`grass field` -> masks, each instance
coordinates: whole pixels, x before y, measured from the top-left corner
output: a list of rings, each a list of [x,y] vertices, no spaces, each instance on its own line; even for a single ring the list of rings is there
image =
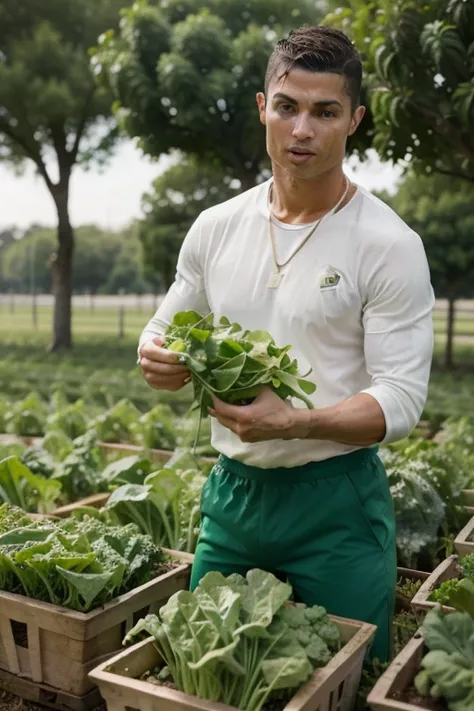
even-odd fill
[[[6,304],[0,307],[0,393],[15,400],[35,389],[47,398],[55,388],[62,388],[71,400],[82,397],[101,406],[110,406],[122,397],[129,397],[144,411],[160,401],[171,401],[182,413],[188,408],[191,395],[190,389],[186,389],[177,396],[151,390],[143,380],[136,365],[136,346],[141,330],[153,313],[153,309],[130,306],[124,309],[124,335],[119,337],[119,308],[97,307],[93,310],[85,307],[75,308],[73,312],[74,351],[67,355],[49,354],[45,351],[50,338],[53,310],[48,306],[39,306],[37,312],[37,329],[33,327],[31,306],[16,306],[13,314]],[[441,367],[446,325],[444,314],[440,312],[435,313],[436,350],[428,400],[425,413],[434,419],[452,415],[474,414],[474,311],[458,313],[456,328],[455,357],[457,369],[446,374]]]

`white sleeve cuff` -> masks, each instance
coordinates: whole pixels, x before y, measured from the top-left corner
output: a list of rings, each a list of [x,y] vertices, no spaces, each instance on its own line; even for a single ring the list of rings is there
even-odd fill
[[[386,427],[386,432],[381,444],[387,444],[398,441],[410,435],[417,424],[421,413],[420,410],[406,393],[400,393],[391,387],[379,384],[369,387],[361,392],[371,395],[377,401],[381,408],[384,415]]]

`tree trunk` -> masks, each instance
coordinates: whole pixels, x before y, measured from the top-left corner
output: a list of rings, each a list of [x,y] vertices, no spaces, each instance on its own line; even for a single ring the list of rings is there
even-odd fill
[[[54,188],[53,196],[58,214],[58,249],[51,261],[54,304],[53,337],[49,350],[54,351],[72,348],[71,323],[72,277],[72,264],[74,248],[74,234],[69,218],[68,208],[69,186],[69,177]]]
[[[447,328],[445,355],[445,367],[450,369],[454,366],[453,357],[453,342],[454,336],[455,314],[455,299],[449,296],[448,301]]]

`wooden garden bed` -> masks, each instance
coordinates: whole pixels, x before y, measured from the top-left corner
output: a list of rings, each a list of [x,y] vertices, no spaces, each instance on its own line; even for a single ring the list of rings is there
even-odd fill
[[[434,590],[439,587],[441,583],[447,580],[459,577],[460,571],[458,559],[458,555],[452,555],[442,562],[429,576],[422,585],[411,601],[411,607],[417,611],[427,612],[438,604],[428,599]],[[453,607],[443,606],[446,611],[453,611]]]
[[[107,711],[232,711],[236,710],[227,705],[203,700],[167,687],[140,680],[141,675],[162,663],[151,637],[120,653],[91,672],[90,676],[98,686],[101,694],[107,705]],[[376,627],[367,623],[331,616],[339,628],[344,646],[325,667],[316,671],[309,680],[295,695],[285,707],[283,711],[353,711],[365,653],[375,634]]]
[[[81,711],[92,708],[101,700],[92,680],[87,677],[89,671],[121,649],[124,636],[139,619],[151,612],[156,612],[176,591],[188,588],[192,556],[164,550],[176,560],[176,567],[143,585],[88,613],[82,613],[15,594],[0,592],[0,686],[31,700],[47,703],[55,708]]]
[[[456,550],[459,555],[466,555],[474,552],[474,530],[474,515],[470,520],[457,536],[454,542]]]
[[[394,660],[386,671],[379,679],[369,695],[367,701],[372,711],[432,711],[435,707],[429,698],[425,705],[408,701],[410,697],[409,693],[415,677],[419,670],[425,651],[424,641],[421,632],[417,632],[414,636]]]

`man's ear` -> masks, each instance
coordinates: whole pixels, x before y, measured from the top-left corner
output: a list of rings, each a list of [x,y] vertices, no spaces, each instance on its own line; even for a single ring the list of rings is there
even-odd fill
[[[256,98],[259,114],[260,122],[264,125],[266,125],[266,101],[265,96],[263,92],[257,92]]]
[[[366,112],[366,108],[363,106],[359,106],[353,114],[351,118],[350,127],[349,126],[348,136],[352,136],[354,134],[363,118]]]

